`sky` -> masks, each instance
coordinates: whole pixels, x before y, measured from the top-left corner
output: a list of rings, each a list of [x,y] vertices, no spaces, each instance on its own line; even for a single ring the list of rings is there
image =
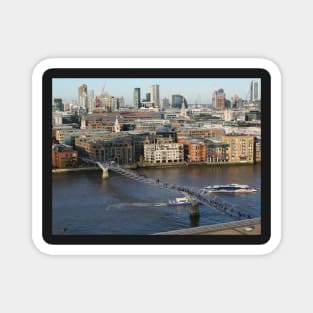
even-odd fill
[[[127,105],[133,105],[133,94],[134,88],[141,88],[141,98],[145,98],[146,93],[150,91],[150,85],[155,84],[160,85],[160,99],[167,97],[171,100],[171,95],[176,94],[180,94],[184,96],[189,104],[204,104],[211,103],[213,91],[218,89],[223,88],[228,100],[235,94],[244,99],[246,99],[248,95],[252,78],[231,78],[227,79],[201,78],[155,78],[157,79],[149,78],[138,79],[136,78],[80,78],[53,78],[53,98],[62,98],[64,104],[78,97],[78,89],[82,84],[86,84],[88,89],[94,89],[95,96],[100,94],[103,88],[111,95],[118,97],[123,96]],[[260,96],[260,79],[256,79],[258,82]]]

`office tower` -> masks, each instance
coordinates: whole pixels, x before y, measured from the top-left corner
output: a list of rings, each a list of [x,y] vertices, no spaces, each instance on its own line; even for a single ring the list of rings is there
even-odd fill
[[[150,93],[146,93],[146,97],[145,101],[148,102],[152,101],[151,100],[151,94]]]
[[[105,111],[107,112],[111,112],[118,111],[120,107],[121,101],[120,102],[121,98],[119,97],[111,96],[107,94],[108,95],[103,95],[101,99],[101,104]],[[121,100],[124,101],[124,99]]]
[[[120,107],[120,99],[121,98],[112,96],[111,99],[112,103],[111,108],[112,111],[118,111]]]
[[[251,82],[250,89],[250,102],[254,103],[254,102],[258,100],[258,82],[256,80],[252,80]]]
[[[221,110],[225,108],[226,100],[226,94],[225,94],[223,89],[221,88],[216,91],[214,91],[212,97],[212,101],[213,107],[214,107],[219,110]]]
[[[181,109],[182,103],[184,101],[185,108],[188,108],[187,102],[185,98],[184,97],[184,96],[176,94],[177,95],[172,95],[172,108],[177,108]]]
[[[64,108],[63,103],[61,98],[54,98],[54,100],[52,106],[52,111],[63,111]]]
[[[85,115],[82,115],[81,122],[80,130],[81,129],[86,129],[86,120]]]
[[[186,118],[187,114],[186,115],[185,102],[183,97],[181,105],[180,116]]]
[[[151,100],[154,104],[155,107],[159,107],[160,105],[160,97],[159,88],[160,86],[156,84],[155,84],[151,86]]]
[[[78,89],[78,102],[79,106],[81,106],[87,109],[88,109],[87,106],[88,102],[87,101],[87,86],[88,85],[85,84],[81,85]]]
[[[88,113],[92,113],[92,111],[93,111],[95,107],[95,103],[94,90],[90,89],[88,92]]]
[[[238,108],[236,109],[240,108],[241,104],[242,101],[238,95],[235,95],[231,97],[231,108]]]
[[[164,97],[161,102],[161,108],[162,110],[167,109],[168,109],[170,105],[169,100],[168,98]]]
[[[138,109],[139,107],[140,109],[141,103],[140,98],[141,100],[140,88],[134,88],[133,99],[133,106]]]
[[[119,102],[119,108],[118,109],[126,107],[125,106],[125,100],[123,96],[119,97],[118,96]]]

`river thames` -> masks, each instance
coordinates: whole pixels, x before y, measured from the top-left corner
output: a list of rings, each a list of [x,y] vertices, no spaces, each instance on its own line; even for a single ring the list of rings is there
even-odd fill
[[[213,208],[199,204],[200,218],[195,220],[189,217],[189,207],[176,207],[168,206],[168,200],[183,196],[177,192],[159,188],[134,181],[110,171],[108,179],[102,179],[101,171],[88,171],[86,172],[74,172],[53,174],[52,189],[52,202],[53,234],[79,235],[126,234],[136,235],[149,234],[198,226],[228,222],[235,219]],[[194,166],[174,168],[142,168],[137,170],[140,174],[176,184],[201,188],[209,185],[237,183],[255,187],[259,190],[253,193],[227,194],[217,194],[217,200],[227,202],[235,209],[255,217],[261,216],[261,164],[254,165],[202,166]]]

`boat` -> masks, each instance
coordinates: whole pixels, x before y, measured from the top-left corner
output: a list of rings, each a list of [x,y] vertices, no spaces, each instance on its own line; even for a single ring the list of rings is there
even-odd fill
[[[205,187],[204,188],[207,192],[214,193],[245,193],[256,192],[257,190],[256,188],[245,185],[236,184],[232,183],[234,184],[217,185],[213,185]]]
[[[179,197],[181,198],[177,198],[174,200],[170,200],[168,201],[168,205],[173,206],[188,205],[192,204],[191,203],[186,197]]]

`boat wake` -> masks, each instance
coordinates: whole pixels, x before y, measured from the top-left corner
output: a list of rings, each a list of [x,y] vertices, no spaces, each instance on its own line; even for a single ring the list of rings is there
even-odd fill
[[[167,206],[167,203],[151,203],[133,202],[126,202],[122,203],[117,203],[109,205],[105,208],[106,212],[107,210],[116,209],[121,209],[127,207],[158,207]]]

